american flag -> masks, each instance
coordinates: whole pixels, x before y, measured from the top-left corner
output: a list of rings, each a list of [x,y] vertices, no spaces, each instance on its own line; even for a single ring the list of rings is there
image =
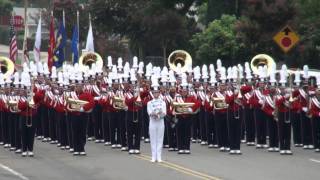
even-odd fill
[[[17,58],[18,50],[16,36],[14,25],[14,16],[12,15],[10,22],[10,27],[11,25],[10,30],[10,58],[15,64],[15,62]]]

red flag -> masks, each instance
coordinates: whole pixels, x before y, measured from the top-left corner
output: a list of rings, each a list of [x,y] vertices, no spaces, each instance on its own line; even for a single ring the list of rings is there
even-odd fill
[[[48,49],[48,65],[50,72],[51,70],[51,69],[53,65],[53,61],[55,46],[55,42],[54,27],[54,20],[53,15],[51,15],[50,30],[50,39]]]

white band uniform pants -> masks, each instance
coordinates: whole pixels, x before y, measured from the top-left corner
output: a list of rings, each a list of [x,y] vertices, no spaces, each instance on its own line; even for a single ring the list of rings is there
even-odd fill
[[[150,118],[149,128],[150,142],[151,144],[152,160],[161,160],[161,155],[163,143],[164,133],[164,120],[162,119],[155,120]]]

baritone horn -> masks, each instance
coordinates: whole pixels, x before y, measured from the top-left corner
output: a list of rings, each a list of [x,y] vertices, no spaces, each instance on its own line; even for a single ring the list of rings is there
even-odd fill
[[[220,98],[214,97],[213,99],[212,97],[212,101],[214,108],[214,110],[219,110],[228,108],[229,105],[226,103],[225,98]]]
[[[168,62],[170,69],[176,72],[181,71],[178,73],[182,73],[187,71],[190,66],[192,66],[192,58],[190,54],[186,51],[182,50],[176,50],[171,53],[168,58]],[[178,63],[179,64],[181,65],[181,69],[179,71],[178,67]]]
[[[255,56],[254,56],[251,61],[250,65],[252,70],[254,74],[259,74],[258,69],[259,66],[267,66],[267,71],[269,76],[271,72],[273,67],[276,67],[276,64],[273,58],[270,56],[266,54],[259,54]]]
[[[68,109],[74,111],[80,111],[83,106],[89,102],[87,101],[85,101],[71,98],[67,98],[67,103],[69,104]]]
[[[173,102],[172,105],[176,114],[176,115],[183,114],[192,114],[195,112],[191,112],[190,113],[189,108],[192,108],[194,105],[194,103],[183,103]]]
[[[86,72],[84,71],[88,68],[87,67],[91,68],[92,64],[94,64],[99,68],[103,68],[103,61],[101,56],[97,53],[93,52],[89,52],[83,51],[83,52],[79,59],[79,66],[81,71]]]
[[[124,101],[125,101],[124,99],[116,96],[115,95],[112,99],[113,102],[112,103],[113,108],[120,110],[126,110],[127,108],[127,107]]]

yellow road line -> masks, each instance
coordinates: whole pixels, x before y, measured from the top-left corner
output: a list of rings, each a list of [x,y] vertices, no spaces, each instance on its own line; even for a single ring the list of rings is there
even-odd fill
[[[207,178],[205,178],[201,176],[191,173],[187,171],[182,170],[168,165],[162,163],[158,163],[158,165],[171,169],[175,170],[181,173],[196,177],[200,179],[206,180],[210,180]],[[135,157],[136,157],[143,160],[150,161],[150,160],[151,159],[140,156],[136,155]]]
[[[157,163],[160,165],[169,168],[173,169],[182,173],[190,175],[201,179],[216,180],[221,180],[221,179],[216,177],[205,174],[188,168],[172,163],[171,163],[167,161],[163,161],[162,163]],[[144,160],[150,161],[151,157],[146,155],[141,154],[136,156],[137,157]]]
[[[163,163],[170,165],[183,170],[188,171],[201,176],[205,177],[209,179],[216,180],[220,180],[222,179],[212,176],[196,171],[182,166],[177,164],[166,161],[163,161]],[[152,158],[150,156],[144,155],[140,155],[148,158]]]

